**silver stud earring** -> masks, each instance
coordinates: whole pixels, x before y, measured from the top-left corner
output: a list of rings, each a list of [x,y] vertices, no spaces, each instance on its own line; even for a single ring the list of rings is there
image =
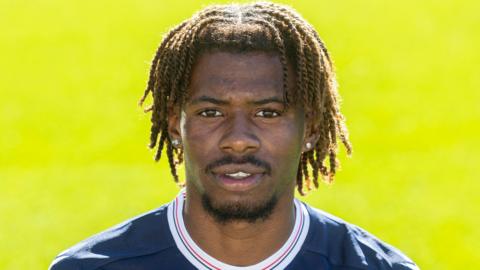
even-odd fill
[[[311,149],[312,146],[310,142],[307,142],[306,144],[306,148],[309,149]]]
[[[176,148],[178,148],[181,144],[181,143],[178,139],[174,139],[173,141],[172,139],[172,146]]]

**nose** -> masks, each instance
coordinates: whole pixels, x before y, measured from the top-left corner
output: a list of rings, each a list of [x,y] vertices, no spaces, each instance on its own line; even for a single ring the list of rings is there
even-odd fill
[[[226,125],[225,133],[222,138],[219,144],[220,149],[226,153],[235,155],[242,154],[249,154],[255,152],[259,149],[260,145],[259,139],[255,136],[252,124],[249,118],[245,115],[241,113],[237,113],[230,116],[230,119],[227,120]]]

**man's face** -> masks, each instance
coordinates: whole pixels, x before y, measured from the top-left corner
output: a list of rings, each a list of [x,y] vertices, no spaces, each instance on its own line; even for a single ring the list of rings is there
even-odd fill
[[[253,221],[260,218],[266,218],[279,200],[292,198],[295,185],[296,173],[304,139],[304,110],[299,106],[291,105],[287,111],[284,106],[283,71],[279,55],[262,52],[235,53],[223,52],[208,52],[201,55],[193,68],[188,97],[179,115],[177,113],[170,117],[170,132],[172,136],[179,136],[183,144],[186,171],[187,191],[192,196],[202,200],[204,208],[216,218],[221,221],[244,220]],[[294,87],[293,71],[289,70],[289,88]]]

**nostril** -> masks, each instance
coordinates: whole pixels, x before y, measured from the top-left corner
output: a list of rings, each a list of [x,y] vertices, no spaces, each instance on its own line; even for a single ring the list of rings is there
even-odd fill
[[[220,143],[220,148],[225,151],[231,151],[237,153],[244,153],[248,151],[256,151],[260,147],[260,143],[258,139],[254,136],[249,134],[229,134],[222,139]]]

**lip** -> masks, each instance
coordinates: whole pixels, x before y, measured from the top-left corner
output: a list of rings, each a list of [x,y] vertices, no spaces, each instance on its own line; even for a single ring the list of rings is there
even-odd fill
[[[238,164],[229,164],[231,165],[226,165],[220,166],[211,171],[213,172],[211,173],[218,175],[226,174],[230,174],[238,172],[243,172],[251,174],[263,174],[266,172],[262,168],[248,164],[236,165]]]
[[[215,179],[219,186],[226,190],[234,192],[245,192],[250,190],[258,186],[265,175],[264,173],[253,173],[249,176],[241,179],[237,179],[230,177],[225,174],[221,174],[213,173]]]

